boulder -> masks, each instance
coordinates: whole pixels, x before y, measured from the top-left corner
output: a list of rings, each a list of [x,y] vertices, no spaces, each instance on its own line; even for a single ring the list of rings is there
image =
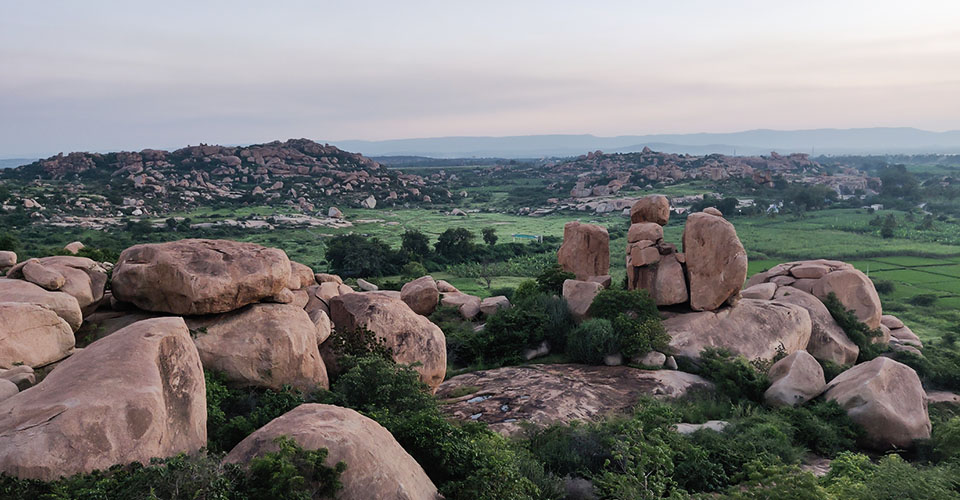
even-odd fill
[[[823,301],[830,293],[835,293],[840,302],[848,309],[853,310],[859,320],[872,329],[879,328],[881,323],[882,309],[880,299],[872,282],[864,273],[852,268],[830,272],[816,281],[811,292]]]
[[[305,308],[309,302],[309,294],[307,290],[309,287],[291,291],[293,298],[289,303],[293,304],[300,308]]]
[[[307,314],[317,329],[317,335],[316,342],[318,346],[327,340],[332,333],[333,325],[326,311],[318,309]]]
[[[283,436],[290,437],[306,450],[328,449],[326,465],[332,466],[343,461],[347,466],[340,478],[344,488],[336,495],[341,500],[395,499],[402,500],[434,500],[438,498],[437,489],[418,463],[399,445],[390,432],[373,420],[347,408],[320,404],[303,404],[269,422],[235,446],[223,460],[227,463],[247,463],[255,457],[277,450],[276,438]]]
[[[720,433],[730,424],[726,421],[720,420],[709,420],[701,424],[679,423],[675,426],[677,433],[684,435],[688,435],[704,429]]]
[[[694,311],[707,311],[714,310],[739,293],[747,274],[747,256],[732,224],[720,217],[703,213],[695,213],[688,217],[682,238],[689,284],[690,306]]]
[[[670,347],[675,355],[695,359],[699,358],[700,352],[707,347],[723,348],[752,360],[756,359],[773,360],[781,343],[787,355],[805,348],[810,338],[812,326],[809,314],[802,307],[784,302],[743,299],[737,305],[713,311],[668,314],[663,323],[667,333],[671,336]]]
[[[341,210],[340,210],[336,207],[330,207],[327,214],[329,218],[332,218],[339,219],[343,218],[343,214]]]
[[[676,254],[662,255],[658,263],[651,293],[657,305],[662,306],[681,304],[687,302],[689,298],[687,285],[682,266],[679,261]]]
[[[338,284],[343,284],[342,279],[337,275],[325,273],[316,273],[314,276],[317,283],[320,284],[327,282],[334,282]]]
[[[824,276],[832,270],[826,264],[812,263],[804,263],[793,267],[790,270],[790,275],[798,279],[818,279]]]
[[[17,253],[10,251],[0,251],[0,270],[7,268],[12,267],[17,264]]]
[[[290,289],[284,288],[277,294],[263,299],[262,298],[263,302],[285,304],[291,304],[296,302],[297,298]]]
[[[587,281],[573,280],[568,279],[564,281],[562,291],[563,298],[567,301],[568,307],[573,317],[578,321],[583,320],[587,315],[594,298],[602,289],[599,283]]]
[[[602,226],[589,224],[583,224],[577,221],[565,223],[563,242],[558,252],[558,262],[565,271],[572,272],[578,280],[585,280],[591,277],[609,274],[609,236],[606,228]]]
[[[0,279],[0,302],[15,302],[39,305],[55,312],[58,316],[66,321],[73,331],[79,330],[82,322],[82,312],[76,298],[63,292],[58,291],[54,292],[48,291],[32,283],[17,279]]]
[[[80,241],[74,241],[65,245],[64,250],[68,251],[70,254],[75,255],[86,246]]]
[[[612,277],[609,275],[603,275],[601,276],[595,276],[588,278],[587,282],[588,281],[599,283],[604,289],[608,289],[612,284]]]
[[[261,303],[249,305],[239,310],[221,314],[186,318],[186,323],[194,337],[202,364],[207,369],[222,372],[228,381],[245,386],[263,387],[278,390],[285,384],[309,392],[319,387],[325,389],[329,387],[326,370],[318,349],[318,328],[306,311],[294,305]]]
[[[488,316],[495,314],[499,309],[505,309],[510,307],[510,303],[506,296],[496,296],[484,298],[481,302],[480,310],[483,315]]]
[[[459,293],[458,289],[446,281],[444,280],[437,280],[437,288],[440,293]]]
[[[357,285],[360,290],[367,292],[380,290],[378,286],[368,281],[358,277],[357,281]]]
[[[863,445],[879,450],[887,450],[893,448],[911,448],[915,440],[930,438],[931,429],[924,389],[915,371],[909,367],[886,357],[878,357],[868,362],[857,365],[839,375],[828,383],[825,398],[835,401],[844,408],[852,420],[863,426],[866,434]]]
[[[445,306],[450,306],[457,307],[462,317],[467,320],[471,320],[475,318],[479,315],[482,302],[480,298],[475,296],[458,292],[451,292],[442,294],[441,304]]]
[[[32,259],[10,270],[8,277],[17,278],[22,278],[48,289],[52,286],[56,286],[56,290],[66,293],[76,298],[84,316],[91,314],[100,304],[104,296],[104,291],[107,280],[107,270],[100,264],[88,258],[73,256],[52,256],[39,259]],[[36,281],[44,281],[37,276],[47,276],[50,281],[47,286]]]
[[[712,215],[719,217],[722,217],[723,215],[721,211],[715,207],[707,207],[702,210],[702,212],[707,214]]]
[[[630,412],[641,397],[680,398],[695,388],[710,389],[712,384],[699,376],[683,372],[662,370],[646,370],[623,366],[595,366],[571,364],[551,364],[508,367],[479,371],[453,377],[442,384],[437,394],[445,402],[440,406],[444,412],[458,420],[467,421],[478,420],[486,423],[495,431],[509,435],[522,433],[522,424],[526,422],[541,426],[578,420],[595,420],[613,414]],[[465,395],[464,388],[472,389]]]
[[[14,382],[4,379],[0,379],[0,402],[10,398],[20,392],[20,390]]]
[[[401,289],[401,299],[415,312],[422,315],[427,316],[433,313],[437,306],[439,301],[439,291],[435,280],[430,276],[425,276],[404,284]]]
[[[772,300],[777,290],[777,284],[768,282],[767,283],[757,284],[743,290],[741,294],[742,298],[762,300]]]
[[[290,261],[291,272],[287,284],[287,288],[294,290],[305,288],[318,284],[314,273],[311,268],[303,264],[294,261]]]
[[[641,222],[637,223],[631,224],[628,233],[628,243],[635,243],[643,240],[647,240],[655,243],[663,238],[663,227],[655,222]]]
[[[9,381],[15,384],[18,388],[21,391],[33,386],[36,382],[36,376],[32,367],[25,365],[21,365],[5,370],[0,370],[0,379]]]
[[[197,351],[183,319],[170,317],[141,321],[91,345],[62,362],[37,385],[0,403],[0,471],[17,477],[49,481],[61,477],[133,462],[147,463],[152,457],[167,457],[181,453],[194,453],[206,445],[206,405],[204,376]]]
[[[663,226],[668,223],[670,212],[670,206],[669,201],[664,195],[648,195],[635,202],[630,211],[631,223],[633,224],[646,222],[653,223]]]
[[[50,309],[36,304],[9,302],[0,302],[0,368],[11,368],[20,363],[32,367],[44,366],[67,357],[73,350],[75,343],[74,333],[69,324]]]
[[[35,284],[47,290],[54,291],[59,290],[64,284],[66,279],[62,274],[55,270],[46,267],[41,264],[38,259],[28,259],[20,269],[20,272],[25,280]]]
[[[123,251],[113,272],[112,287],[114,296],[119,300],[132,303],[141,309],[183,315],[195,315],[228,312],[277,294],[285,287],[291,268],[288,258],[282,250],[264,247],[256,244],[221,240],[189,239],[164,243],[136,245]]]
[[[891,315],[881,315],[881,324],[893,330],[905,327],[904,323],[896,317]]]
[[[810,340],[805,350],[818,360],[829,361],[841,366],[855,364],[859,354],[859,347],[847,337],[845,333],[821,301],[811,294],[792,287],[784,286],[778,288],[775,294],[775,300],[786,303],[794,304],[806,309],[810,316],[812,328]]]
[[[386,346],[392,350],[394,360],[400,363],[408,364],[421,363],[413,368],[421,374],[421,380],[433,390],[442,382],[446,372],[446,347],[445,338],[441,329],[424,317],[414,312],[401,300],[380,295],[363,293],[350,293],[333,298],[330,303],[330,317],[337,328],[352,330],[363,325],[385,341]]]
[[[661,368],[665,363],[668,357],[664,354],[656,351],[650,351],[631,360],[632,363],[646,367]]]
[[[804,350],[799,350],[774,363],[768,372],[771,384],[764,394],[764,399],[767,404],[773,406],[796,406],[811,400],[822,393],[826,386],[823,369],[817,360]]]

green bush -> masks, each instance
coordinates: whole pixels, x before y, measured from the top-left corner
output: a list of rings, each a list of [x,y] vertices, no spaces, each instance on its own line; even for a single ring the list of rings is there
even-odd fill
[[[574,273],[563,270],[559,263],[555,263],[543,269],[536,279],[538,286],[542,292],[555,295],[562,296],[562,290],[564,281],[568,279],[575,279]]]
[[[546,338],[546,331],[545,326],[549,319],[545,312],[526,307],[513,307],[505,309],[501,309],[488,318],[483,331],[475,333],[479,360],[484,364],[491,365],[515,364],[521,361],[523,350],[529,347],[536,346]]]
[[[919,294],[910,298],[908,301],[911,305],[923,307],[933,306],[938,300],[938,296],[934,294]]]
[[[858,346],[859,350],[858,362],[868,361],[877,357],[886,347],[873,341],[883,335],[879,329],[871,329],[866,325],[858,320],[854,311],[847,309],[832,291],[823,301],[829,312],[846,334],[848,338]]]
[[[595,365],[602,364],[605,356],[612,353],[619,352],[621,346],[618,337],[614,332],[611,321],[600,318],[592,318],[584,321],[569,333],[567,341],[567,353],[571,360],[578,363],[591,364]]]
[[[893,358],[913,368],[927,387],[948,390],[960,390],[960,352],[956,345],[951,345],[947,342],[930,343],[924,348],[923,356],[904,351],[897,351],[892,354]]]
[[[328,454],[328,449],[305,450],[292,439],[280,435],[273,441],[278,445],[278,450],[253,459],[250,463],[248,475],[244,483],[246,496],[250,499],[276,499],[307,500],[318,498],[331,497],[343,487],[339,477],[348,466],[343,462],[339,462],[332,467],[324,465]]]
[[[325,343],[329,344],[331,350],[337,358],[355,356],[360,356],[370,354],[387,359],[392,359],[392,350],[386,346],[385,340],[362,325],[352,330],[340,328],[334,330],[331,335]]]
[[[612,328],[619,337],[619,341],[623,355],[629,357],[643,354],[652,350],[665,350],[670,340],[670,336],[665,330],[659,317],[642,320],[632,318],[626,314],[619,314],[612,320]]]
[[[514,306],[522,305],[529,300],[541,294],[542,292],[536,281],[532,280],[525,280],[518,285],[514,292],[512,301],[511,301]]]
[[[606,319],[612,321],[620,314],[625,314],[641,322],[651,319],[659,319],[659,312],[654,301],[646,290],[630,290],[606,289],[600,291],[592,301],[589,311],[590,317]]]
[[[866,455],[854,453],[843,454],[832,462],[830,473],[821,480],[826,490],[837,498],[856,500],[943,500],[960,499],[960,481],[957,474],[958,470],[951,466],[930,467],[914,466],[897,455],[888,455],[874,465]]]
[[[546,318],[544,325],[544,338],[549,343],[552,353],[565,352],[568,333],[574,328],[575,324],[566,300],[561,297],[544,293],[532,297],[521,306],[538,313],[542,313]]]
[[[757,402],[762,402],[764,393],[771,383],[764,372],[759,371],[752,363],[741,356],[735,356],[725,349],[708,348],[701,352],[700,358],[701,366],[700,374],[714,382],[718,391],[734,401],[745,399]]]
[[[833,457],[844,451],[855,449],[857,440],[862,437],[864,430],[860,425],[852,421],[844,409],[834,401],[819,400],[800,407],[785,407],[777,410],[777,414],[784,418],[794,430],[794,442],[821,456]]]

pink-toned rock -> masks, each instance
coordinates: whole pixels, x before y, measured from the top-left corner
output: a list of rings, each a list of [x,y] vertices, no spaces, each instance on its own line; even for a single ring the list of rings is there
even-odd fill
[[[0,302],[0,368],[11,368],[20,363],[32,367],[44,366],[67,357],[73,350],[75,343],[74,333],[69,324],[52,310],[42,306],[28,303]]]
[[[17,253],[10,251],[0,251],[0,270],[2,270],[13,266],[17,264]]]
[[[763,283],[751,286],[743,290],[741,294],[742,298],[764,300],[772,300],[777,290],[777,285],[769,282],[767,283]]]
[[[64,249],[69,252],[73,255],[75,255],[86,246],[80,241],[75,241],[65,245]]]
[[[779,287],[775,295],[775,300],[782,302],[794,304],[806,309],[810,316],[812,325],[811,337],[806,349],[814,358],[826,361],[830,361],[840,366],[855,364],[859,354],[859,347],[848,338],[843,330],[820,300],[808,293],[792,287]]]
[[[194,453],[206,445],[206,405],[204,376],[198,354],[183,319],[170,317],[138,322],[88,346],[61,363],[37,385],[0,403],[0,471],[16,477],[49,481],[60,477],[106,469],[115,464],[146,463],[153,457],[167,457],[182,453]]]
[[[58,291],[54,292],[48,291],[32,283],[18,279],[5,279],[0,279],[0,302],[14,302],[40,305],[53,311],[68,323],[73,331],[79,330],[82,322],[82,312],[76,298],[63,292]]]
[[[48,268],[42,265],[38,259],[28,259],[20,269],[20,272],[25,280],[35,284],[49,291],[57,291],[63,286],[66,280],[64,276],[56,270]]]
[[[437,288],[440,293],[459,293],[458,289],[446,281],[444,280],[437,280]]]
[[[872,329],[879,327],[882,314],[881,302],[872,281],[862,272],[853,268],[833,271],[816,281],[813,287],[812,294],[823,300],[831,293],[835,293],[840,302],[848,309],[853,310],[859,320],[864,323]]]
[[[703,208],[702,212],[707,214],[712,215],[719,217],[722,217],[723,215],[721,211],[715,207],[708,207],[704,209]]]
[[[446,372],[446,344],[443,332],[425,317],[415,313],[401,300],[380,295],[365,293],[350,293],[333,298],[330,303],[330,317],[338,329],[353,330],[363,325],[385,341],[386,346],[392,350],[394,360],[400,363],[408,364],[421,363],[413,368],[421,374],[421,380],[433,390],[441,383]]]
[[[318,404],[303,404],[270,422],[240,442],[223,460],[227,463],[247,463],[254,458],[279,449],[275,441],[280,436],[290,437],[306,450],[328,449],[326,465],[333,466],[340,461],[348,465],[340,478],[344,488],[336,494],[339,500],[395,499],[400,500],[437,500],[437,489],[418,463],[400,446],[390,432],[373,420],[347,408]]]
[[[498,310],[509,308],[511,305],[507,297],[502,295],[500,296],[496,296],[484,298],[481,302],[481,313],[486,316],[494,315]]]
[[[801,264],[791,268],[789,273],[794,277],[800,279],[818,279],[826,275],[831,269],[827,266],[823,264],[816,264],[811,263],[807,264]]]
[[[703,213],[695,213],[688,217],[682,239],[690,290],[690,306],[695,311],[714,310],[739,293],[747,274],[747,256],[732,224],[722,218]]]
[[[317,338],[316,342],[318,346],[327,340],[332,333],[333,325],[326,311],[318,309],[307,314],[317,329]]]
[[[799,350],[774,363],[768,372],[771,384],[764,394],[764,401],[768,404],[774,406],[796,406],[811,400],[821,394],[826,386],[823,370],[818,361],[811,355],[803,350]]]
[[[567,302],[568,307],[573,317],[578,321],[584,319],[587,315],[591,304],[596,296],[602,289],[599,283],[587,281],[573,280],[564,280],[562,292],[563,297]]]
[[[415,312],[424,316],[428,316],[434,312],[439,302],[439,291],[435,280],[430,276],[425,276],[409,282],[403,285],[400,298]]]
[[[72,256],[52,256],[39,259],[40,263],[46,268],[65,276],[65,282],[59,290],[76,298],[84,316],[88,315],[95,311],[104,297],[104,291],[107,280],[107,270],[100,264],[88,258]]]
[[[772,278],[771,277],[770,282],[775,284],[779,286],[790,286],[794,284],[794,283],[799,281],[791,276],[776,276]]]
[[[879,357],[868,362],[857,365],[829,381],[825,395],[826,399],[835,401],[846,410],[851,419],[861,425],[867,433],[862,445],[879,450],[895,448],[907,449],[912,447],[916,440],[929,438],[931,434],[931,424],[928,414],[925,393],[919,378],[914,370],[905,365],[886,357]]]
[[[662,306],[681,304],[688,301],[689,296],[683,269],[677,258],[677,254],[662,255],[658,265],[651,293],[657,305]]]
[[[558,252],[558,262],[565,271],[572,272],[578,280],[585,280],[591,277],[609,274],[609,236],[605,227],[589,224],[582,224],[576,220],[565,224],[564,229],[564,240]]]
[[[339,276],[331,274],[323,273],[316,273],[315,278],[316,282],[320,284],[327,282],[334,282],[338,284],[343,284],[342,280]]]
[[[893,330],[901,328],[905,326],[903,322],[895,316],[889,315],[881,315],[881,324],[882,324]]]
[[[635,224],[645,222],[655,223],[662,226],[666,225],[669,219],[670,211],[669,199],[662,195],[648,195],[635,202],[630,211],[631,219],[631,223]]]
[[[222,240],[187,239],[165,243],[136,245],[123,251],[113,273],[112,288],[114,296],[119,300],[132,303],[141,309],[184,315],[195,315],[228,312],[277,294],[285,287],[291,271],[289,260],[283,251],[254,244]]]
[[[634,245],[631,250],[631,261],[633,266],[645,266],[657,263],[660,259],[660,254],[657,247],[651,246],[644,248],[638,245]]]
[[[309,302],[309,294],[306,287],[300,289],[291,291],[293,299],[290,303],[295,305],[300,308],[305,308]]]
[[[458,292],[443,293],[440,303],[445,306],[450,306],[457,307],[462,317],[467,320],[471,320],[475,318],[479,315],[482,302],[480,298],[472,295]]]
[[[317,284],[317,281],[313,272],[308,266],[294,261],[290,261],[291,271],[287,284],[287,288],[291,290],[295,290],[312,286]]]
[[[643,240],[648,240],[654,242],[663,239],[663,227],[655,222],[642,222],[640,223],[631,224],[628,233],[628,243],[634,243]]]

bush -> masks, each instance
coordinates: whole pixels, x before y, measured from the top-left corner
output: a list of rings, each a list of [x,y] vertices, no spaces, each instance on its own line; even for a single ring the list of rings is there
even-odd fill
[[[753,364],[741,356],[736,356],[724,349],[718,349],[710,347],[701,352],[701,375],[713,381],[716,385],[718,392],[725,395],[734,401],[746,399],[756,402],[762,402],[764,393],[771,383],[764,372],[759,371]]]
[[[549,344],[552,352],[558,353],[566,351],[567,336],[575,325],[566,300],[561,297],[544,293],[532,297],[524,303],[523,307],[542,314],[547,318],[544,324],[544,338]]]
[[[609,354],[619,352],[621,346],[613,329],[611,321],[601,318],[592,318],[584,321],[569,333],[567,341],[567,353],[573,362],[596,365],[602,364],[605,356]]]
[[[292,439],[279,435],[274,441],[278,445],[278,450],[253,459],[249,465],[249,473],[244,484],[248,499],[291,499],[310,500],[316,498],[331,497],[343,487],[339,477],[348,466],[343,462],[339,462],[330,468],[324,464],[328,454],[328,449],[305,450]]]
[[[826,490],[837,498],[856,500],[898,500],[902,499],[921,500],[941,500],[960,499],[958,489],[957,470],[952,467],[915,467],[897,455],[889,455],[883,458],[876,464],[872,464],[869,458],[861,454],[849,453],[842,455],[831,464],[831,471],[822,481]]]
[[[884,295],[888,295],[894,292],[896,287],[894,282],[889,280],[875,280],[874,283],[875,288],[879,294]]]
[[[910,298],[908,301],[911,305],[923,307],[926,307],[934,305],[938,299],[937,295],[933,294],[919,294]]]
[[[858,363],[875,359],[886,347],[874,342],[873,339],[881,337],[883,333],[878,329],[871,329],[866,325],[858,320],[854,311],[847,309],[832,291],[823,301],[828,310],[846,334],[849,339],[859,347]]]
[[[664,350],[667,346],[670,339],[659,318],[649,318],[642,321],[631,317],[625,314],[619,314],[612,321],[613,330],[619,337],[619,341],[623,355],[629,357],[640,355],[653,350]]]
[[[794,441],[820,456],[833,457],[842,452],[848,450],[855,449],[857,440],[862,437],[864,430],[860,425],[852,421],[844,409],[834,401],[819,400],[801,407],[786,407],[778,409],[777,413],[784,418],[795,431],[794,436]]]
[[[923,357],[910,352],[899,351],[893,352],[893,358],[913,368],[927,387],[948,390],[960,390],[960,350],[946,342],[935,344],[929,344],[924,348]]]
[[[502,365],[521,361],[523,350],[529,347],[535,346],[543,341],[546,333],[545,326],[549,320],[547,313],[526,307],[512,307],[507,309],[501,309],[488,318],[483,331],[476,333],[476,344],[480,361],[485,364]]]
[[[330,349],[337,358],[366,355],[370,354],[387,359],[391,359],[393,354],[391,349],[387,347],[385,339],[379,337],[362,325],[353,330],[343,329],[335,329],[325,343],[329,343]]]
[[[525,280],[519,284],[515,290],[511,301],[513,305],[521,305],[542,293],[536,281],[532,280]]]
[[[564,281],[568,279],[575,279],[574,273],[563,270],[559,263],[554,263],[547,267],[537,276],[536,281],[541,291],[548,294],[552,294],[562,296],[562,290]]]
[[[641,322],[651,319],[659,319],[659,312],[653,299],[646,290],[629,290],[605,289],[598,293],[591,304],[589,312],[591,317],[606,319],[612,321],[620,314],[626,314]]]

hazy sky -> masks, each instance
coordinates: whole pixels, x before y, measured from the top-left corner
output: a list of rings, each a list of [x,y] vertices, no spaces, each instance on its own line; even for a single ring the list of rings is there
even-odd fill
[[[203,142],[235,144],[299,137],[323,140],[560,133],[607,135],[735,131],[756,128],[911,126],[933,130],[960,129],[960,0],[702,1],[376,1],[104,1],[0,0],[0,157],[46,155],[64,151],[163,148]]]

